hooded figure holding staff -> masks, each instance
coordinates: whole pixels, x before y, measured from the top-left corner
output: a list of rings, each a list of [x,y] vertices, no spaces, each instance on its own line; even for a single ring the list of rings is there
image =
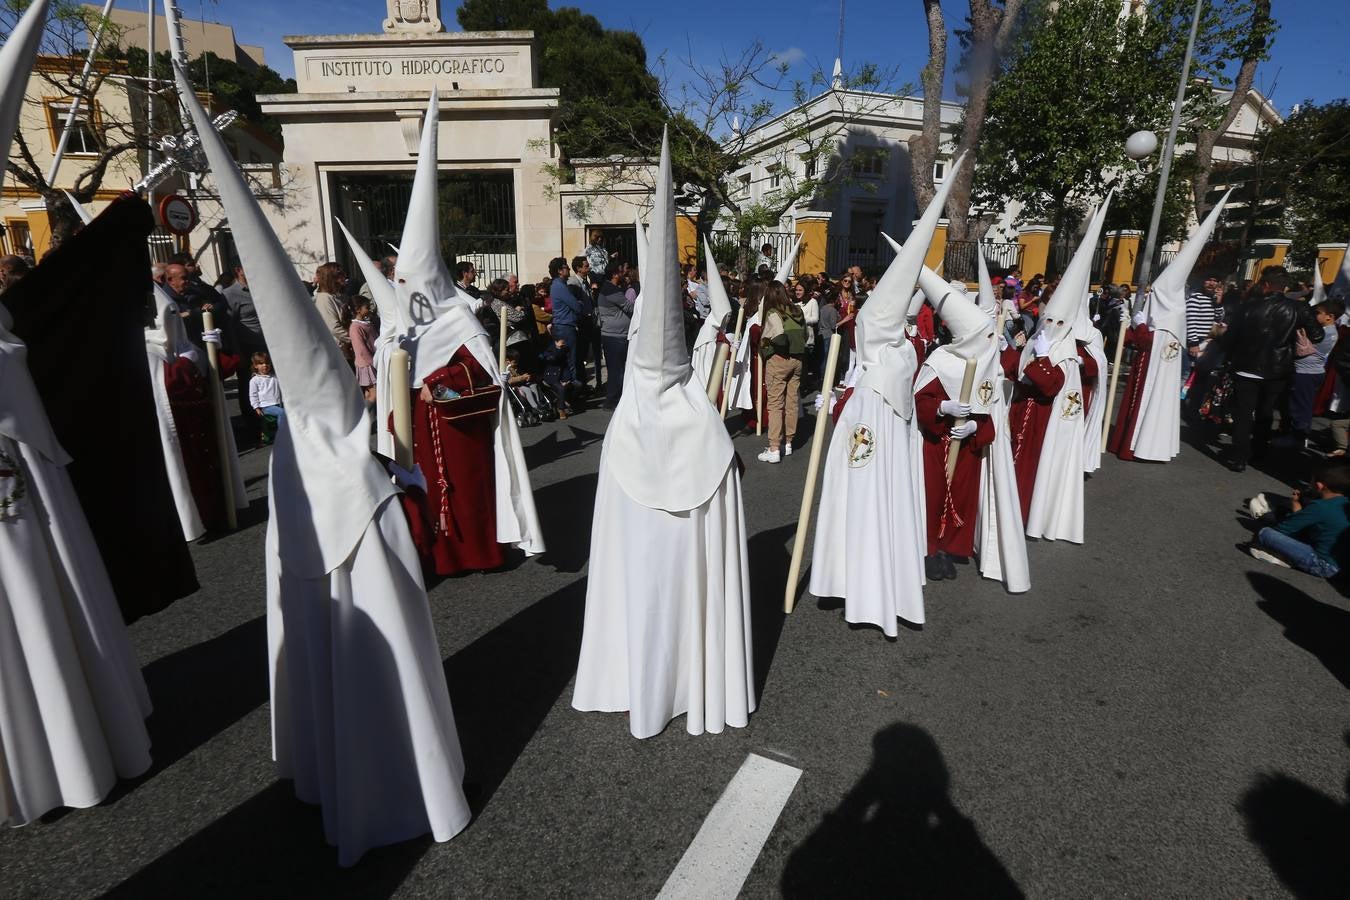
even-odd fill
[[[914,379],[920,361],[906,332],[907,316],[922,264],[954,179],[948,178],[940,189],[858,314],[855,325],[857,354],[853,386],[836,404],[836,425],[830,440],[816,530],[810,584],[812,595],[843,598],[845,621],[877,625],[888,637],[898,636],[898,619],[923,624],[924,544],[922,479],[913,449]],[[841,534],[851,535],[847,554],[839,554],[834,539]]]
[[[749,578],[739,462],[717,409],[708,400],[706,383],[693,376],[684,337],[669,146],[663,137],[650,236],[649,271],[643,274],[643,320],[630,351],[625,390],[604,437],[596,492],[583,634],[572,705],[580,711],[627,712],[630,731],[637,738],[653,737],[683,713],[689,734],[719,733],[728,725],[742,728],[755,708]]]
[[[719,344],[728,342],[725,331],[732,308],[725,286],[718,271],[712,251],[705,238],[704,245],[710,306],[710,313],[704,320],[696,337],[691,357],[691,363],[696,379],[706,385],[710,383]]]
[[[1191,271],[1212,234],[1231,194],[1231,189],[1213,209],[1165,270],[1154,280],[1146,319],[1141,315],[1129,331],[1129,340],[1141,351],[1131,368],[1108,449],[1123,460],[1169,461],[1180,452],[1181,354],[1186,353],[1186,287]]]
[[[463,292],[455,283],[441,255],[437,181],[439,97],[433,89],[424,121],[418,160],[392,291],[345,226],[340,224],[384,318],[375,356],[379,452],[392,457],[392,444],[387,433],[393,398],[387,395],[394,380],[389,376],[396,348],[408,351],[412,368],[413,456],[427,485],[406,504],[411,529],[425,568],[441,575],[498,568],[505,562],[505,546],[516,545],[528,555],[543,553],[544,547],[517,425],[498,367],[497,345],[473,313],[479,301]]]
[[[346,364],[242,176],[192,90],[184,70],[176,70],[180,96],[190,112],[257,299],[256,308],[288,406],[271,455],[266,553],[267,608],[273,749],[279,776],[293,780],[298,798],[321,807],[326,840],[337,847],[340,866],[354,865],[368,849],[430,833],[436,841],[447,841],[467,825],[471,814],[462,790],[464,765],[417,553],[390,477],[369,450],[369,421],[364,402]]]
[[[1073,331],[1089,281],[1092,258],[1104,219],[1105,206],[1093,217],[1055,292],[1042,311],[1039,330],[1023,351],[1019,365],[1019,389],[1011,417],[1018,488],[1028,537],[1083,543],[1084,377],[1097,377],[1096,368],[1081,354]]]

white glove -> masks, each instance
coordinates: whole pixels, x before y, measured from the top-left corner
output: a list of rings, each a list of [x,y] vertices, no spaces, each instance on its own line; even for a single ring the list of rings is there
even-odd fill
[[[512,376],[509,370],[504,370],[498,374],[500,374],[501,383],[506,384]]]
[[[817,394],[813,405],[814,411],[818,413],[823,407],[825,394],[824,389]]]
[[[970,404],[951,399],[940,402],[939,411],[940,415],[950,416],[954,418],[962,418],[970,415],[971,409]]]
[[[1008,349],[1009,345],[1005,335],[1001,334],[998,337],[998,347],[1000,354]]]
[[[1132,326],[1136,327],[1145,324],[1147,320],[1147,313],[1143,310],[1141,310],[1132,316],[1131,321]]]
[[[954,425],[950,430],[950,434],[953,439],[963,439],[975,433],[978,428],[978,422],[968,420],[964,422]]]
[[[1036,335],[1033,341],[1033,353],[1038,358],[1043,358],[1049,355],[1051,347],[1051,342],[1048,334],[1044,331],[1040,331]]]
[[[220,347],[221,341],[221,333],[220,329],[213,329],[202,331],[202,340],[206,343],[213,344]]]
[[[426,493],[427,489],[427,483],[424,475],[419,466],[416,462],[411,470],[405,469],[390,459],[387,463],[388,469],[395,483],[406,490],[415,487]]]
[[[1100,321],[1100,315],[1095,313],[1092,317],[1092,321],[1094,324]]]

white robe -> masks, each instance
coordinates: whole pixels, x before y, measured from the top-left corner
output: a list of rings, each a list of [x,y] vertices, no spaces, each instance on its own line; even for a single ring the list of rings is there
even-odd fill
[[[743,326],[740,345],[734,356],[732,378],[733,383],[731,403],[736,409],[753,410],[756,404],[752,382],[753,370],[756,360],[749,336],[751,327],[760,325],[761,314],[757,311],[753,316],[749,317]]]
[[[1002,581],[1009,593],[1022,593],[1030,589],[1029,567],[1011,442],[1009,416],[1011,393],[1011,384],[1000,372],[995,379],[995,397],[991,412],[995,426],[995,440],[985,451],[981,466],[981,483],[975,547],[981,577]]]
[[[281,777],[294,779],[297,797],[322,808],[326,840],[337,847],[340,866],[354,865],[367,850],[430,833],[436,841],[447,841],[467,825],[472,815],[462,789],[464,764],[417,554],[397,499],[391,497],[380,506],[346,562],[320,578],[287,573],[278,551],[280,537],[273,517],[266,538],[267,602],[274,758]],[[295,489],[283,489],[282,496],[297,496]],[[278,434],[278,446],[290,438]]]
[[[898,617],[919,625],[924,622],[923,591],[923,548],[927,535],[917,530],[915,508],[922,507],[922,495],[915,494],[915,470],[921,479],[920,461],[911,454],[912,428],[874,389],[857,385],[842,411],[830,440],[815,534],[809,591],[815,596],[843,598],[845,620],[851,623],[878,625],[890,637],[898,636]],[[860,440],[870,436],[871,450]]]
[[[1084,417],[1079,362],[1076,356],[1058,364],[1065,375],[1064,385],[1055,397],[1040,455],[1026,526],[1026,536],[1049,541],[1062,540],[1083,544],[1083,475]]]
[[[1138,459],[1166,462],[1177,456],[1180,450],[1180,419],[1181,353],[1186,352],[1184,341],[1169,331],[1160,328],[1154,331],[1152,349],[1131,443],[1131,448]]]
[[[185,540],[194,541],[203,536],[207,530],[202,522],[193,496],[165,382],[165,365],[179,359],[160,348],[147,345],[147,360],[164,456],[166,471]],[[247,508],[246,490],[238,460],[238,453],[232,427],[226,427],[227,459],[222,462],[229,466],[235,507],[239,509]],[[207,373],[208,389],[214,388],[218,393],[218,400],[224,409],[224,396],[218,382]],[[201,370],[200,360],[195,357],[200,352],[195,350],[185,355]]]
[[[0,468],[13,468],[23,483],[23,495],[0,519],[0,824],[23,825],[58,807],[88,808],[102,801],[118,779],[138,776],[150,768],[149,739],[143,720],[152,709],[107,573],[64,466],[69,460],[54,440],[16,339],[0,334],[0,454]],[[0,476],[0,497],[15,494],[19,479]],[[28,443],[34,426],[47,433],[36,444]]]
[[[1085,473],[1093,473],[1099,469],[1102,452],[1102,431],[1109,385],[1108,364],[1101,333],[1093,326],[1083,349],[1095,360],[1098,374],[1091,405],[1086,411],[1084,426],[1084,450],[1083,467]]]
[[[672,513],[644,506],[629,498],[606,465],[607,443],[602,455],[596,496],[583,636],[572,704],[578,711],[629,712],[629,731],[637,738],[653,737],[683,713],[689,734],[721,733],[726,725],[744,727],[755,707],[749,576],[740,477],[732,461],[719,487],[706,503],[687,512]]]
[[[697,346],[691,352],[691,366],[693,370],[695,383],[701,385],[706,389],[711,378],[713,366],[716,358],[719,342],[713,339]]]

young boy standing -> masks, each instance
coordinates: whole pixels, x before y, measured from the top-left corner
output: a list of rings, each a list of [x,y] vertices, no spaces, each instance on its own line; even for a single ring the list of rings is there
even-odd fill
[[[1283,566],[1289,566],[1318,577],[1329,578],[1338,574],[1340,566],[1337,555],[1338,545],[1350,526],[1350,497],[1350,464],[1342,462],[1323,462],[1315,471],[1312,486],[1317,498],[1309,500],[1302,491],[1295,490],[1292,496],[1291,513],[1272,527],[1263,527],[1247,550],[1252,557]]]

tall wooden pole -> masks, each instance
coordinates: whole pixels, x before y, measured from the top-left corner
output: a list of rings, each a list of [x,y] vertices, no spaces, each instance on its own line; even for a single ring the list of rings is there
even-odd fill
[[[238,524],[235,506],[234,484],[230,462],[230,444],[226,429],[230,427],[229,419],[225,412],[221,384],[221,372],[218,347],[215,343],[206,342],[210,381],[208,392],[215,432],[227,526],[231,530],[235,530]],[[202,310],[203,331],[213,331],[215,326],[213,314],[208,310]]]
[[[507,305],[506,301],[502,301],[501,308],[498,315],[499,323],[499,341],[498,372],[507,372],[506,358],[508,327],[507,316],[506,318]]]
[[[728,343],[719,340],[707,387],[707,394],[710,402],[716,406],[718,401],[718,392],[722,388],[724,380],[722,371],[725,367],[729,355],[730,347]]]
[[[960,403],[969,405],[977,366],[977,358],[971,358],[966,360],[960,395]],[[945,465],[946,480],[950,485],[958,460],[958,456],[962,442],[962,438],[954,438],[949,441],[948,452]],[[964,424],[968,421],[968,417],[958,417],[953,424],[953,427]]]
[[[732,385],[732,375],[734,368],[734,360],[728,368],[724,384],[724,388],[720,411],[724,419],[727,414]],[[745,319],[745,309],[743,303],[739,309],[735,325],[734,336],[736,341],[740,340],[742,329]]]
[[[755,356],[756,369],[758,377],[755,387],[754,405],[756,413],[756,436],[763,435],[763,422],[765,411],[761,398],[765,394],[766,388],[764,381],[764,361],[762,355],[756,351]]]
[[[816,486],[825,437],[827,421],[830,417],[830,399],[833,392],[832,387],[839,354],[839,346],[843,336],[835,332],[831,334],[824,374],[825,379],[820,392],[823,400],[821,408],[817,413],[813,431],[812,447],[808,462],[806,478],[785,591],[784,612],[790,614],[794,611],[798,582],[800,577],[811,510],[814,501]]]
[[[404,469],[411,470],[413,466],[413,456],[411,378],[410,374],[411,364],[409,352],[401,348],[392,352],[389,372],[394,438],[394,461]]]

